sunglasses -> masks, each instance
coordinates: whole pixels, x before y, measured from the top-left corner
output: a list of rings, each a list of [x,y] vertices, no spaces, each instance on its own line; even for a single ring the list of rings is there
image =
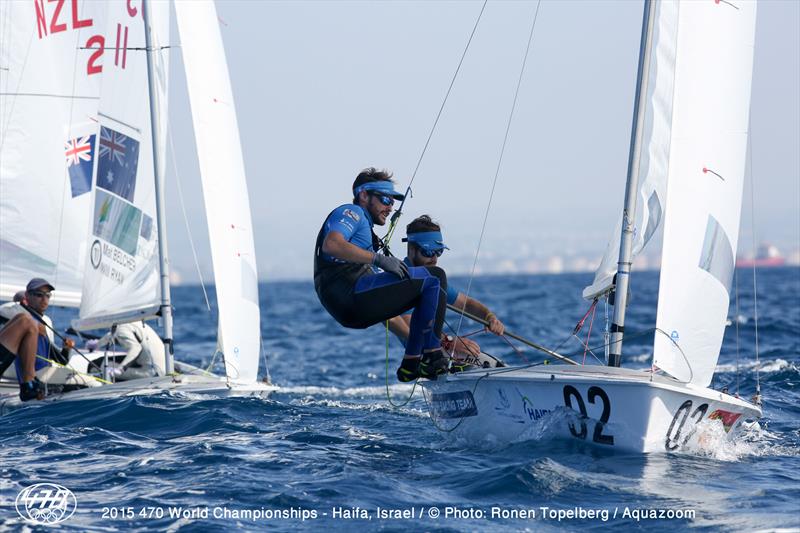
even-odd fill
[[[50,299],[52,295],[50,292],[34,291],[33,291],[29,294],[38,298],[43,298]]]
[[[379,193],[370,192],[370,195],[376,197],[382,204],[386,206],[390,206],[394,204],[395,200],[392,197]]]
[[[431,250],[427,250],[423,248],[419,247],[418,249],[421,254],[422,255],[427,258],[438,257],[439,257],[444,253],[444,249]]]

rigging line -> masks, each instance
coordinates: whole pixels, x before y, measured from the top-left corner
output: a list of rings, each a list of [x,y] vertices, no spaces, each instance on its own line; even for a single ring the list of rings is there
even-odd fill
[[[265,367],[266,374],[264,380],[266,383],[271,384],[271,379],[268,362],[267,353],[264,346],[264,342],[263,337],[259,331],[259,337],[262,355]]]
[[[587,351],[592,351],[589,348],[589,344],[595,315],[596,307],[597,300],[595,300],[591,307],[592,307],[592,311],[589,329],[588,331],[583,358],[583,364],[585,364],[586,357]],[[599,360],[595,354],[591,352],[594,357]]]
[[[734,319],[735,319],[736,354],[736,394],[738,397],[740,390],[740,337],[739,318],[740,314],[739,303],[739,274],[734,267],[735,299],[735,306],[736,310]]]
[[[488,0],[484,1],[473,28],[456,69],[453,75],[445,96],[441,105],[417,163],[408,186],[408,191],[415,178],[422,161],[442,113],[453,87],[458,74],[465,58],[478,26]]]
[[[388,251],[388,243],[393,233],[397,221],[401,215],[406,200],[409,196],[411,192],[411,186],[416,176],[428,147],[436,128],[460,70],[477,29],[488,0],[484,0],[483,4],[476,20],[457,67],[453,75],[446,93],[418,160],[406,190],[406,193],[398,209],[392,216],[389,229],[383,239],[384,246]]]
[[[35,354],[35,357],[40,360],[45,361],[52,365],[56,367],[63,368],[67,370],[71,373],[79,376],[86,377],[93,379],[101,383],[110,385],[112,382],[106,380],[92,375],[87,373],[82,373],[68,364],[70,363],[64,364],[60,363],[54,360],[38,354]]]
[[[175,174],[175,181],[177,185],[178,195],[182,213],[192,253],[195,266],[196,267],[208,312],[212,312],[204,280],[200,269],[197,255],[186,211],[180,178],[176,162],[176,153],[174,147],[172,132],[168,130],[167,135],[169,140],[173,170]]]
[[[2,129],[0,132],[0,153],[7,137],[8,127],[10,126],[11,118],[14,114],[14,110],[17,99],[16,97],[11,100],[11,107],[8,113],[6,123],[1,125]],[[21,86],[28,60],[33,40],[33,29],[31,28],[30,36],[28,42],[24,58],[17,82],[16,91]]]
[[[0,150],[1,152],[7,135],[9,125],[10,127],[11,118],[14,114],[14,110],[17,99],[15,94],[15,98],[12,99],[10,111],[9,109],[6,123],[3,125],[2,134],[0,134]],[[24,58],[17,83],[16,89],[18,90],[22,83],[33,39],[33,32],[31,32]]]
[[[754,198],[755,194],[755,178],[753,172],[752,127],[748,118],[748,130],[750,133],[747,138],[748,167],[750,178],[751,226],[751,232],[753,252],[755,255],[756,249],[756,231]],[[753,267],[753,293],[755,340],[756,370],[756,404],[760,404],[761,389],[760,384],[760,360],[758,330],[758,321],[756,265],[754,260]]]
[[[414,382],[410,394],[405,400],[398,404],[393,403],[391,396],[389,381],[389,347],[390,339],[389,334],[390,332],[388,319],[385,323],[386,346],[385,349],[386,351],[385,356],[386,360],[385,365],[385,383],[387,400],[390,406],[394,408],[401,408],[408,404],[412,399],[418,383],[418,377]]]
[[[13,96],[17,97],[21,96],[30,97],[56,98],[60,99],[81,100],[98,100],[101,98],[94,96],[66,95],[51,93],[32,93],[10,92],[0,92],[0,96]]]
[[[56,285],[59,283],[59,267],[62,250],[62,237],[64,229],[64,213],[66,209],[67,198],[67,194],[71,194],[69,183],[69,172],[66,165],[63,170],[62,179],[62,190],[61,203],[59,215],[58,240],[57,239],[55,269],[54,276]],[[71,94],[75,95],[80,70],[78,68],[78,51],[76,50],[74,55]],[[69,121],[67,127],[67,139],[71,139],[73,135],[73,117],[75,105],[75,99],[69,99]],[[80,31],[74,34],[76,40],[80,39]],[[99,147],[99,137],[97,141]],[[96,152],[99,153],[99,148]]]
[[[510,131],[518,99],[519,93],[529,54],[540,7],[542,1],[537,1],[536,9],[534,15],[524,56],[519,75],[511,108],[509,114],[508,120],[491,190],[484,216],[483,222],[481,230],[465,295],[469,297],[471,286],[473,280],[482,243],[485,233],[486,226],[494,195]],[[463,314],[460,319],[457,331],[459,331],[463,322]]]

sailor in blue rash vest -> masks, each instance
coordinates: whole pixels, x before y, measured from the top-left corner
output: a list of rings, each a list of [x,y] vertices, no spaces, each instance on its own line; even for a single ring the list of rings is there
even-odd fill
[[[404,358],[397,372],[399,381],[411,381],[419,377],[433,379],[447,371],[448,360],[442,351],[440,341],[446,305],[445,298],[447,284],[445,272],[437,267],[410,268],[397,258],[377,253],[380,241],[373,231],[373,224],[384,225],[393,208],[394,201],[403,199],[404,195],[394,190],[391,173],[368,167],[359,174],[353,184],[353,203],[339,206],[327,216],[318,234],[315,246],[314,269],[315,289],[322,305],[344,327],[362,329],[389,319],[413,309]]]
[[[440,225],[432,220],[429,215],[421,215],[408,224],[406,230],[406,237],[402,240],[408,243],[406,256],[403,261],[409,267],[435,267],[438,263],[438,259],[448,247],[444,243]],[[504,332],[505,326],[487,306],[478,300],[458,291],[455,287],[448,284],[446,291],[446,302],[475,316],[484,318],[488,324],[486,329],[490,332],[501,336]],[[442,339],[442,344],[446,352],[454,353],[457,358],[462,357],[467,360],[472,356],[480,355],[480,346],[472,340],[464,338],[455,339],[449,335],[445,335]],[[394,318],[389,321],[389,329],[404,343],[408,337],[410,317],[406,314]]]
[[[69,339],[65,340],[64,348],[60,351],[53,346],[48,328],[52,328],[52,323],[45,313],[48,307],[54,286],[42,278],[32,278],[28,284],[21,302],[25,304],[26,308],[21,307],[17,313],[0,331],[0,352],[5,355],[3,365],[8,364],[8,355],[15,356],[14,362],[20,386],[20,397],[22,401],[43,398],[44,386],[36,377],[36,372],[50,365],[43,357],[50,357],[63,364],[67,361],[69,352],[74,346],[74,342]],[[28,313],[35,313],[35,317]],[[42,359],[36,355],[43,355]]]

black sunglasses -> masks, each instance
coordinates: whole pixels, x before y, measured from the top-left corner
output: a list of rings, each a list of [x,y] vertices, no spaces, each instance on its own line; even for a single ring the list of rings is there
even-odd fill
[[[30,294],[36,297],[41,298],[47,298],[47,299],[51,298],[52,294],[49,292],[35,291],[31,291]]]
[[[381,203],[386,206],[390,206],[394,204],[395,200],[392,197],[382,194],[383,193],[371,192],[369,194],[374,197],[378,198]]]
[[[419,247],[419,251],[425,258],[439,257],[444,253],[444,249],[431,250],[427,250],[423,248]]]

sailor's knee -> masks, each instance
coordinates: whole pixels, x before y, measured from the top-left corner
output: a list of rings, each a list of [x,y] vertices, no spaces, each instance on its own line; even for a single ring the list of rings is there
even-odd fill
[[[38,327],[36,321],[31,316],[26,313],[19,313],[12,318],[6,325],[4,329],[20,331],[21,332],[26,333],[30,331],[38,331]]]

